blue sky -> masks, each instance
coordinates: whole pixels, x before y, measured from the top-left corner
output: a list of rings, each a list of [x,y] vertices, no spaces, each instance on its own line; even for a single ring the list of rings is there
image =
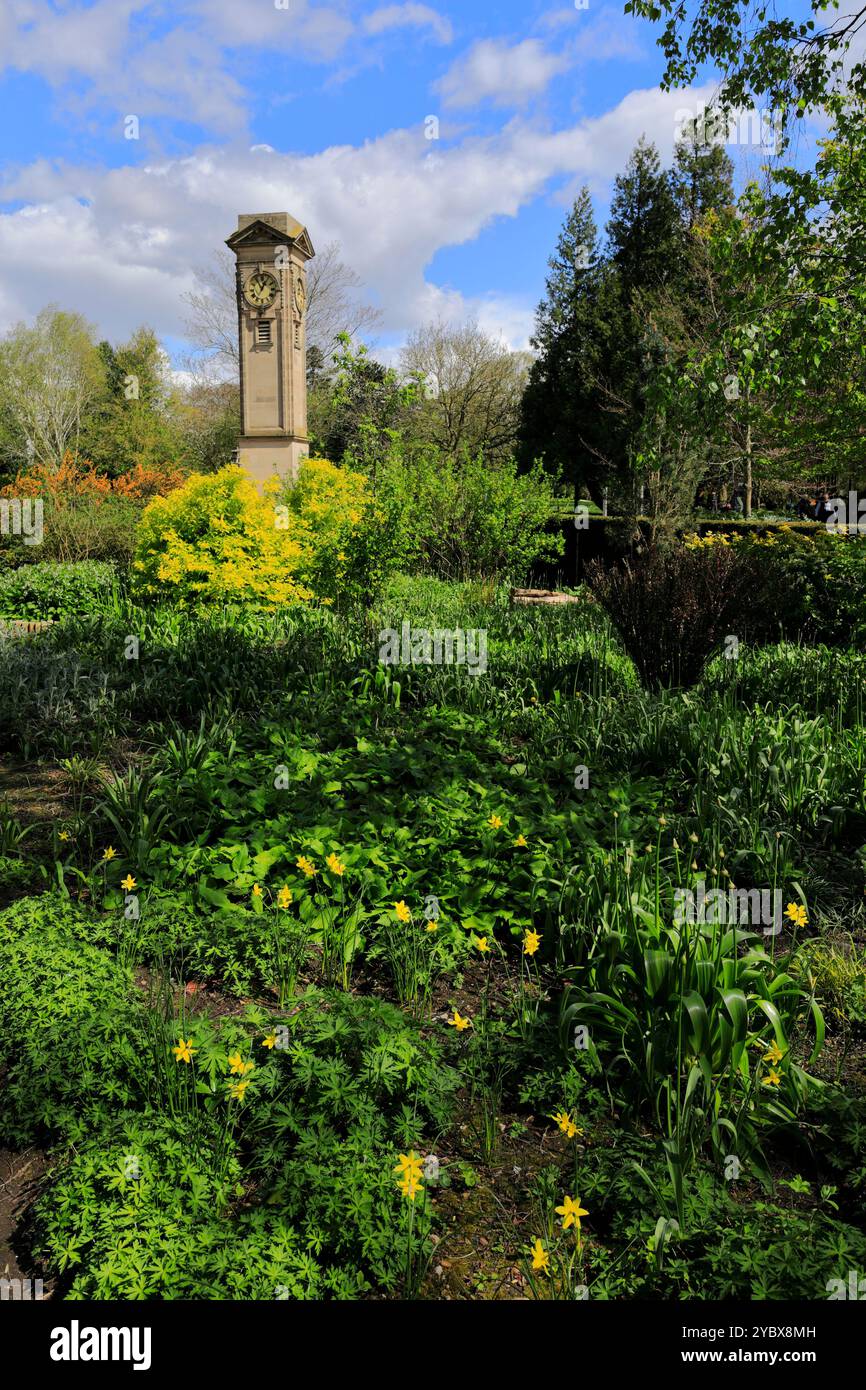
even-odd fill
[[[474,318],[516,347],[526,346],[551,249],[572,196],[588,182],[603,224],[613,178],[643,132],[670,161],[679,113],[710,97],[715,85],[712,72],[691,92],[663,93],[658,86],[663,64],[652,27],[599,0],[580,10],[566,0],[445,0],[437,4],[330,0],[2,0],[0,22],[0,331],[51,301],[81,311],[113,339],[148,321],[175,354],[183,349],[184,294],[235,225],[237,212],[287,210],[307,224],[315,244],[337,241],[383,316],[377,344],[386,355],[425,320]],[[764,156],[756,147],[732,150],[745,171],[756,172]],[[138,121],[138,139],[124,138],[132,115]]]

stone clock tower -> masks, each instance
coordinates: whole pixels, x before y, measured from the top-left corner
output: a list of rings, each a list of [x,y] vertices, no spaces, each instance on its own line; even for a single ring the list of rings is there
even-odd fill
[[[301,457],[308,453],[305,349],[306,261],[315,254],[306,229],[287,213],[240,214],[237,229],[225,242],[236,256],[239,342],[241,422],[238,462],[259,482],[276,474],[295,474]]]

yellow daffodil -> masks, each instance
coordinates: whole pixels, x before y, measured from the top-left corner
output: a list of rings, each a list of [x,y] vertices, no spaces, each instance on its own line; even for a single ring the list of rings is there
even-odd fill
[[[277,903],[279,908],[283,909],[287,908],[294,898],[291,890],[287,886],[283,886],[279,891],[277,895]]]
[[[484,954],[489,953],[490,949],[487,937],[476,937],[473,943],[480,953]]]
[[[533,1270],[549,1273],[549,1254],[544,1248],[541,1239],[537,1237],[531,1251],[532,1255],[532,1266]]]
[[[762,1083],[765,1086],[777,1086],[781,1084],[781,1077],[774,1067],[771,1067],[767,1075],[763,1078]]]
[[[308,877],[313,877],[316,873],[316,869],[314,864],[307,856],[299,855],[296,861],[296,866]]]
[[[345,866],[341,862],[335,853],[332,853],[327,856],[326,863],[331,872],[338,876],[342,876],[345,870]]]
[[[410,1174],[420,1181],[421,1177],[423,1159],[411,1149],[408,1154],[403,1154],[399,1155],[398,1162],[393,1171],[402,1176]]]
[[[785,912],[785,916],[789,918],[794,925],[798,927],[805,927],[808,923],[807,907],[791,902],[786,907]]]
[[[572,1118],[567,1111],[562,1111],[557,1113],[552,1117],[560,1129],[568,1139],[574,1138],[578,1132],[578,1130]]]
[[[453,1018],[448,1020],[448,1025],[456,1028],[458,1032],[466,1030],[472,1026],[471,1021],[468,1017],[464,1018],[460,1015],[456,1007],[453,1011]]]
[[[414,1173],[407,1172],[402,1179],[398,1179],[398,1184],[401,1194],[413,1203],[417,1194],[422,1189],[422,1183],[420,1177]]]
[[[120,886],[128,892],[130,892],[137,886],[135,878],[131,874],[127,874],[126,878],[123,879]]]
[[[527,841],[523,834],[519,834],[513,843],[515,847],[527,847]]]
[[[263,1039],[261,1045],[272,1050],[276,1046],[277,1038],[275,1033],[271,1033]]]
[[[580,1218],[590,1213],[581,1207],[579,1199],[574,1200],[566,1194],[563,1205],[555,1208],[557,1214],[563,1217],[562,1225],[565,1230],[569,1229],[573,1224],[578,1232],[580,1228]]]
[[[491,814],[486,823],[493,829],[500,829],[503,824],[502,820],[497,814]]]
[[[180,1037],[178,1045],[172,1049],[177,1062],[191,1063],[193,1054],[198,1050],[191,1045],[191,1040],[185,1040]]]
[[[103,853],[103,861],[110,861],[116,856],[116,852],[110,844]]]
[[[411,912],[403,899],[394,903],[394,910],[398,919],[402,923],[407,923],[411,921]]]
[[[529,930],[525,934],[523,946],[523,954],[531,957],[538,951],[541,939],[541,934]]]
[[[244,1061],[239,1051],[228,1057],[231,1074],[244,1076],[253,1069],[254,1063]]]

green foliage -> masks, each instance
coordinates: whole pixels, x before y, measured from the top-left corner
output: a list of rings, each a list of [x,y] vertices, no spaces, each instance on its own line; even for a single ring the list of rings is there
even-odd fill
[[[76,939],[65,929],[63,913],[49,900],[40,898],[23,901],[0,913],[0,989],[6,1002],[0,1027],[0,1058],[7,1069],[0,1132],[5,1143],[27,1144],[47,1132],[74,1139],[93,1127],[104,1125],[113,1111],[129,1103],[142,1084],[142,1061],[135,1040],[135,1008],[129,975],[105,952]]]
[[[448,579],[526,577],[535,562],[554,559],[562,552],[562,536],[549,524],[562,508],[552,483],[537,463],[521,474],[513,462],[488,463],[482,455],[456,461],[427,450],[408,455],[394,451],[380,472],[378,490],[401,515],[400,547],[407,555],[408,566]]]
[[[347,333],[338,334],[339,349],[333,356],[333,369],[328,378],[327,388],[330,398],[327,420],[320,437],[313,437],[314,448],[327,458],[340,462],[349,462],[375,481],[379,465],[385,460],[408,417],[408,412],[419,391],[418,383],[401,383],[393,368],[386,368],[371,358],[364,343],[355,350]]]
[[[417,1257],[430,1226],[425,1204],[419,1199],[413,1226],[407,1224],[406,1200],[398,1193],[393,1170],[397,1151],[420,1147],[426,1128],[436,1133],[449,1119],[459,1075],[445,1063],[440,1044],[423,1036],[394,1006],[374,999],[309,994],[289,1018],[289,1044],[285,1053],[276,1053],[276,1087],[281,1102],[254,1124],[254,1172],[273,1185],[270,1200],[297,1222],[311,1248],[343,1263],[364,1267],[383,1288],[394,1290],[411,1252]]]
[[[707,1168],[699,1170],[686,1200],[685,1227],[670,1229],[660,1239],[654,1206],[646,1204],[646,1187],[634,1178],[638,1166],[660,1184],[665,1182],[657,1155],[648,1141],[626,1136],[606,1152],[599,1149],[582,1166],[581,1195],[606,1233],[605,1245],[594,1242],[587,1254],[587,1284],[592,1299],[709,1300],[826,1300],[830,1279],[847,1281],[849,1269],[862,1269],[866,1260],[866,1238],[856,1224],[839,1219],[820,1183],[805,1183],[806,1193],[795,1205],[780,1188],[774,1198],[750,1199],[745,1190],[750,1173],[746,1165],[727,1181]]]
[[[99,472],[115,478],[137,467],[151,468],[175,461],[179,451],[178,431],[168,409],[170,398],[165,357],[154,331],[141,326],[126,344],[116,347],[104,340],[98,346],[104,373],[104,389],[86,418],[79,446],[80,453],[93,461]]]
[[[53,1175],[35,1210],[38,1256],[59,1275],[69,1299],[136,1299],[303,1300],[331,1295],[346,1297],[362,1293],[365,1284],[346,1269],[328,1278],[281,1211],[260,1207],[244,1208],[239,1166],[235,1159],[227,1176],[219,1176],[208,1138],[191,1122],[132,1113],[113,1118],[100,1135],[79,1145]]]
[[[27,565],[0,575],[0,617],[11,619],[54,619],[85,616],[113,610],[116,606],[118,589],[117,572],[113,564],[91,560],[72,564],[39,563]]]
[[[401,523],[405,525],[387,489],[380,488],[374,496],[366,476],[344,464],[340,468],[324,459],[307,459],[301,462],[296,481],[285,484],[279,496],[289,519],[306,538],[308,553],[302,568],[303,580],[318,597],[344,608],[367,603],[378,594],[387,576],[399,566],[405,549],[400,536]]]
[[[503,1183],[500,1164],[563,1161],[530,1210],[566,1284],[587,1283],[593,1297],[807,1296],[811,1274],[773,1269],[755,1241],[785,1256],[789,1227],[825,1283],[860,1254],[849,1216],[866,1176],[855,1112],[833,1119],[860,1043],[858,989],[866,809],[860,654],[780,644],[717,660],[690,691],[643,688],[596,602],[549,610],[510,607],[507,589],[422,576],[392,580],[368,619],[313,608],[279,614],[134,608],[78,619],[29,642],[0,645],[0,697],[6,746],[21,751],[35,728],[73,787],[62,820],[31,835],[7,818],[4,850],[18,858],[10,887],[26,885],[21,864],[89,904],[77,906],[58,890],[18,903],[0,918],[0,989],[14,1002],[0,1030],[10,1096],[4,1140],[54,1142],[53,1175],[32,1222],[35,1245],[64,1295],[146,1297],[341,1297],[426,1295],[430,1237],[462,1177],[473,1184],[471,1203],[504,1202],[508,1218],[507,1259],[525,1260],[527,1194]],[[377,631],[408,619],[414,625],[486,628],[490,637],[487,674],[415,665],[382,674]],[[776,889],[807,909],[805,925],[764,939],[760,926],[675,922],[677,888]],[[442,1157],[442,1181],[423,1180],[414,1203],[400,1193],[394,1167],[408,1151]],[[552,1214],[566,1191],[587,1209],[580,1251]],[[112,778],[98,771],[131,734],[142,755]],[[853,936],[851,955],[810,944],[839,929]],[[548,1115],[573,1113],[577,1138],[547,1133]],[[233,1056],[253,1064],[242,1096],[231,1094]],[[145,1185],[134,1189],[122,1162],[138,1154]],[[140,661],[124,659],[127,633],[141,634]],[[592,1046],[576,1052],[572,1030],[583,1021]],[[125,915],[129,872],[140,915]],[[522,954],[528,929],[540,935],[535,956]],[[174,1058],[181,1037],[193,1047],[190,1064]],[[831,1158],[832,1133],[844,1134],[844,1153]],[[82,692],[100,692],[90,719]],[[448,1027],[455,1007],[471,1028]],[[731,1154],[744,1181],[725,1176]]]

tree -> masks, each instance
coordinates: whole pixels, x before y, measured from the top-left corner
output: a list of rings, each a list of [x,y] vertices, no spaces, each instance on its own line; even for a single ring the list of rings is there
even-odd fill
[[[696,235],[701,285],[687,318],[657,301],[655,320],[668,345],[668,366],[654,384],[653,406],[658,417],[667,419],[670,434],[705,441],[706,453],[744,485],[746,514],[750,513],[753,481],[771,465],[775,475],[821,477],[830,485],[863,477],[863,444],[866,433],[866,291],[861,278],[866,242],[866,137],[860,102],[840,113],[813,174],[791,168],[774,171],[775,192],[766,193],[754,185],[746,189],[737,208],[706,218]]]
[[[338,350],[333,356],[334,369],[328,389],[328,406],[323,415],[321,435],[312,435],[312,450],[336,463],[345,460],[357,465],[374,479],[379,465],[387,455],[408,418],[408,412],[418,399],[421,390],[417,383],[402,383],[396,371],[370,358],[365,344],[354,349],[348,334],[340,334]]]
[[[197,375],[238,376],[238,320],[235,258],[227,248],[215,252],[210,265],[198,269],[197,279],[201,287],[182,296],[190,311],[185,323],[186,333],[200,354],[187,364]],[[316,349],[326,361],[335,350],[341,333],[353,337],[374,327],[381,317],[380,311],[358,299],[356,292],[362,284],[354,271],[342,261],[339,244],[331,241],[308,264],[307,279],[306,332],[307,354]]]
[[[545,298],[539,307],[533,344],[538,352],[521,408],[521,461],[543,456],[549,467],[558,465],[574,484],[576,497],[584,488],[598,502],[605,487],[615,486],[625,507],[637,509],[647,480],[650,484],[650,506],[660,521],[683,503],[701,467],[693,446],[673,428],[673,416],[662,409],[653,383],[683,336],[691,314],[700,313],[701,285],[697,283],[692,258],[696,230],[708,210],[732,202],[730,160],[703,133],[693,128],[676,154],[673,173],[663,171],[656,149],[642,138],[615,184],[605,250],[600,254],[588,192],[584,189],[568,216],[549,266]],[[664,332],[656,320],[666,318]]]
[[[707,65],[719,68],[722,77],[717,106],[725,111],[764,99],[771,111],[800,117],[817,107],[844,100],[844,92],[862,99],[866,94],[866,66],[861,58],[850,61],[850,50],[866,26],[866,6],[857,5],[848,13],[836,16],[823,28],[819,19],[836,6],[827,0],[807,0],[810,18],[781,18],[773,7],[748,0],[699,0],[695,6],[686,6],[679,0],[627,0],[625,11],[655,22],[665,20],[658,42],[667,60],[661,86],[666,89],[691,85]]]
[[[658,150],[642,136],[629,159],[624,173],[616,177],[606,231],[611,261],[617,269],[626,298],[636,289],[665,283],[677,273],[682,243],[680,221],[669,175],[662,170]]]
[[[47,464],[56,470],[67,452],[77,452],[86,413],[104,386],[104,365],[95,344],[93,327],[80,315],[48,306],[39,313],[32,328],[19,322],[0,344],[0,406],[11,462]]]
[[[146,327],[139,327],[126,344],[114,347],[105,340],[97,347],[103,366],[104,389],[94,402],[83,425],[80,443],[82,453],[91,459],[99,470],[111,476],[118,476],[137,466],[153,468],[176,460],[181,446],[172,407],[173,395],[166,357],[154,332]]]
[[[487,335],[474,320],[453,328],[440,321],[418,329],[409,339],[400,356],[404,377],[424,382],[424,397],[420,398],[413,417],[413,435],[416,440],[433,444],[449,457],[455,459],[483,452],[490,460],[513,453],[519,421],[520,402],[529,369],[528,354],[513,352],[503,343]]]
[[[733,164],[722,145],[711,140],[705,127],[694,121],[689,124],[676,144],[671,183],[673,196],[679,212],[681,223],[687,232],[693,232],[701,220],[710,212],[734,205]]]
[[[179,394],[176,408],[178,432],[181,446],[179,457],[182,463],[194,472],[209,473],[217,471],[232,460],[239,441],[240,431],[239,389],[236,383],[229,381],[203,381],[193,378]]]
[[[584,186],[573,205],[559,235],[555,251],[549,260],[544,296],[537,309],[532,345],[536,352],[521,403],[519,430],[519,457],[525,469],[536,459],[543,459],[546,469],[569,480],[577,497],[587,478],[594,478],[597,453],[598,412],[591,385],[592,361],[605,334],[600,305],[600,292],[604,274],[589,190]]]

